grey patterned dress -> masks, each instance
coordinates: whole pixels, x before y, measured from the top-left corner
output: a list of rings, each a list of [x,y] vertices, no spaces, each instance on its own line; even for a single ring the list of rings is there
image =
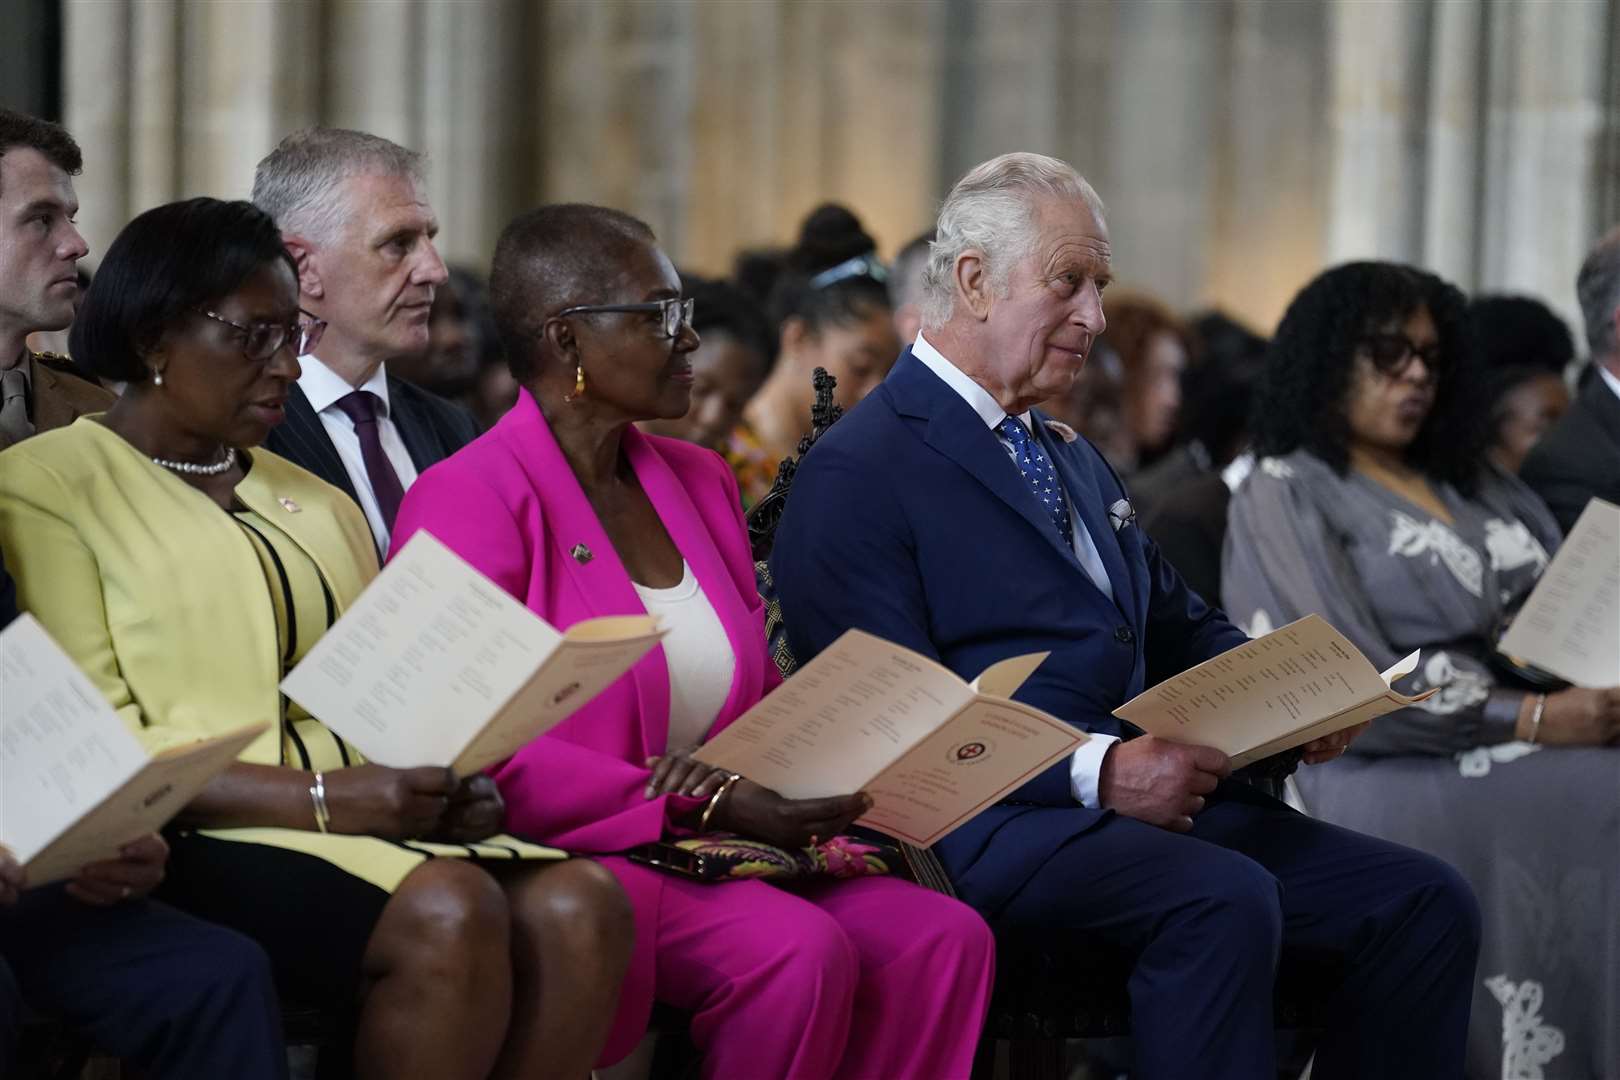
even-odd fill
[[[1317,817],[1439,855],[1463,872],[1481,900],[1485,929],[1468,1050],[1468,1076],[1477,1080],[1615,1080],[1620,1077],[1620,748],[1547,749],[1514,740],[1514,723],[1525,689],[1489,663],[1490,646],[1505,612],[1522,602],[1560,539],[1548,511],[1518,479],[1493,471],[1472,499],[1442,485],[1437,492],[1454,521],[1449,524],[1357,473],[1341,477],[1317,457],[1299,452],[1262,460],[1232,500],[1223,565],[1223,602],[1235,621],[1258,634],[1314,611],[1345,633],[1380,670],[1416,648],[1423,650],[1416,674],[1402,689],[1443,688],[1424,704],[1379,718],[1345,758],[1295,774],[1308,808]]]

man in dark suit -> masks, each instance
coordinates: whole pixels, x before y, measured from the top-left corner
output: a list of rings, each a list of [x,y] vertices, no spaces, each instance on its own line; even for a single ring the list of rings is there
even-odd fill
[[[252,200],[275,218],[298,268],[301,307],[328,323],[315,355],[300,357],[302,374],[286,405],[286,417],[264,444],[350,494],[364,511],[381,553],[386,551],[400,499],[421,471],[456,451],[477,435],[476,423],[467,411],[386,373],[388,359],[425,349],[434,290],[448,278],[433,241],[439,226],[425,194],[420,155],[387,140],[361,132],[315,128],[288,135],[257,167]]]
[[[72,220],[79,207],[71,178],[83,167],[80,148],[66,131],[58,125],[0,107],[0,450],[39,432],[67,425],[83,414],[105,410],[115,398],[110,392],[73,374],[65,357],[34,353],[25,346],[29,333],[62,330],[72,322],[79,293],[77,264],[89,248]]]
[[[804,661],[853,626],[935,657],[965,678],[1010,655],[1051,651],[1017,696],[1091,733],[1079,751],[941,841],[936,848],[962,895],[998,926],[1049,934],[1082,931],[1103,936],[1136,955],[1131,990],[1137,1080],[1275,1076],[1271,1002],[1281,943],[1341,953],[1348,969],[1315,1062],[1317,1080],[1460,1077],[1480,922],[1469,887],[1438,859],[1309,819],[1228,776],[1231,762],[1216,749],[1170,743],[1126,730],[1110,711],[1153,683],[1245,641],[1244,636],[1188,588],[1135,522],[1121,483],[1093,446],[1030,407],[1070,388],[1104,322],[1100,295],[1109,278],[1109,238],[1096,195],[1069,165],[1036,155],[1013,153],[978,166],[957,184],[943,206],[925,280],[924,328],[881,386],[819,441],[798,470],[771,562],[794,654]],[[1305,746],[1306,762],[1332,760],[1353,736],[1347,732]]]
[[[1577,280],[1577,291],[1585,322],[1592,367],[1572,406],[1532,449],[1520,469],[1520,475],[1548,505],[1567,534],[1592,496],[1620,504],[1620,226],[1601,239],[1584,261]]]

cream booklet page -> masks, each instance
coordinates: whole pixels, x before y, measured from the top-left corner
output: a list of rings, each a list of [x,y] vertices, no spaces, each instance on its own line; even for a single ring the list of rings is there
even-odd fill
[[[463,776],[500,762],[571,714],[623,674],[658,643],[662,635],[651,616],[617,616],[586,620],[560,633],[474,569],[425,530],[415,534],[281,684],[283,691],[374,762],[398,768],[447,764]]]
[[[1153,687],[1114,711],[1115,715],[1156,736],[1180,743],[1211,746],[1228,754],[1236,768],[1423,700],[1436,690],[1410,697],[1392,690],[1391,683],[1412,673],[1419,655],[1415,651],[1381,674],[1345,637],[1319,616],[1313,614],[1215,657]]]
[[[1500,643],[1500,651],[1584,688],[1601,689],[1620,685],[1620,506],[1595,498],[1589,502],[1556,553]]]
[[[86,864],[113,858],[126,843],[157,830],[175,815],[266,726],[261,723],[169,750],[150,758],[90,681],[31,616],[24,614],[0,633],[0,842],[24,864],[29,888],[72,876]]]
[[[971,685],[931,659],[862,631],[850,630],[696,753],[697,758],[743,775],[792,799],[867,791],[875,804],[859,822],[917,846],[928,846],[1069,753],[1087,738],[1084,733],[1042,711],[1008,699],[1048,654],[1015,657],[990,667]]]

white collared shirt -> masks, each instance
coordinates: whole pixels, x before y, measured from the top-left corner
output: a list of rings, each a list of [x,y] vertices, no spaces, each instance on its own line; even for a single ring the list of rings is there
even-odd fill
[[[1597,366],[1599,375],[1611,391],[1618,397],[1620,397],[1620,377],[1610,372],[1606,366],[1599,364]]]
[[[390,543],[390,533],[370,484],[354,423],[336,402],[356,389],[372,392],[380,401],[378,426],[381,445],[399,479],[402,490],[408,490],[417,477],[417,470],[392,419],[385,365],[380,365],[371,377],[358,387],[352,386],[312,354],[299,357],[301,369],[298,385],[319,417],[345,468],[380,551],[386,553]]]
[[[1009,455],[1016,461],[1016,449],[995,430],[1008,415],[986,390],[934,348],[920,331],[912,347],[912,354],[967,403],[998,439]],[[1113,735],[1093,734],[1072,756],[1070,773],[1072,794],[1078,802],[1090,808],[1098,808],[1098,782],[1105,753],[1118,740]],[[1063,491],[1070,514],[1075,554],[1088,577],[1112,601],[1114,593],[1099,551],[1083,521],[1076,512],[1068,492]],[[1026,411],[1018,419],[1033,432],[1031,413]]]

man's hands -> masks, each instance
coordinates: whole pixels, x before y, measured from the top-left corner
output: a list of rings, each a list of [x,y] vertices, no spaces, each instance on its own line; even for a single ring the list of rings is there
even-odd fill
[[[1309,742],[1302,746],[1303,760],[1306,764],[1315,765],[1336,759],[1343,754],[1351,742],[1370,726],[1371,720]]]
[[[745,779],[737,782],[721,802],[711,823],[720,829],[788,848],[802,847],[816,840],[823,840],[837,835],[872,806],[872,798],[864,793],[813,799],[788,799],[769,789]]]
[[[131,842],[121,849],[120,858],[86,865],[64,890],[76,899],[95,906],[107,906],[148,893],[163,881],[169,849],[162,837],[154,833]]]
[[[1204,809],[1205,799],[1232,770],[1230,759],[1221,751],[1208,747],[1182,745],[1147,735],[1114,744],[1105,755],[1099,779],[1099,801],[1103,807],[1172,831],[1187,832],[1192,828],[1193,817]]]

